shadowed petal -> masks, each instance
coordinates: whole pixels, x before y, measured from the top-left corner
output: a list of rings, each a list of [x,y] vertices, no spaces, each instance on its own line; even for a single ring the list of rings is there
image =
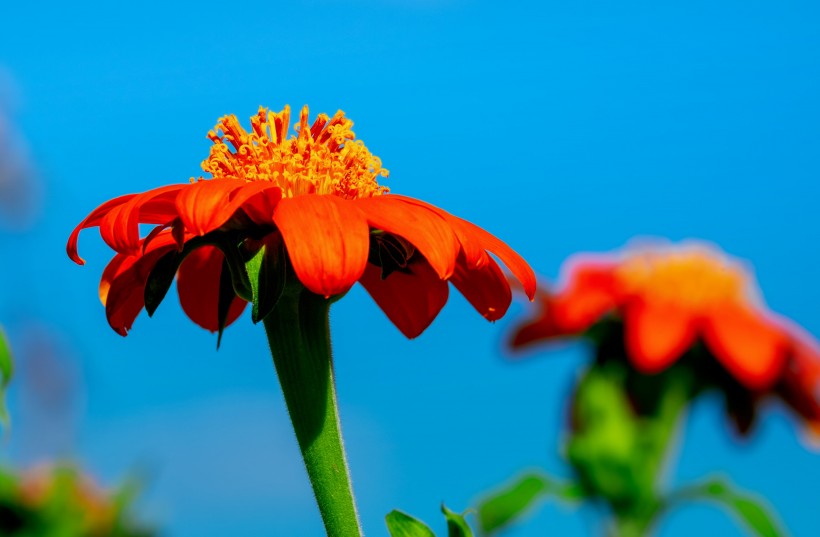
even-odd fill
[[[135,319],[144,306],[144,294],[146,282],[153,268],[161,257],[176,247],[171,232],[160,233],[151,243],[144,254],[127,256],[123,254],[117,254],[103,271],[99,289],[100,298],[105,307],[107,319],[110,325],[118,334],[125,336],[132,326]]]
[[[469,269],[460,262],[457,266],[455,272],[450,281],[485,319],[495,321],[503,317],[509,307],[512,297],[510,286],[502,271],[494,260],[488,258],[488,264],[480,268]]]
[[[642,300],[635,300],[626,306],[623,311],[626,349],[635,367],[645,373],[658,373],[678,359],[693,343],[697,334],[695,320],[690,312],[683,308],[661,303],[655,303]]]
[[[369,263],[359,281],[395,326],[408,338],[415,338],[429,326],[446,303],[449,291],[447,282],[439,278],[437,274],[426,261],[422,260],[409,265],[410,273],[394,271],[385,280],[381,279],[381,268]]]
[[[219,330],[219,295],[221,274],[224,256],[218,248],[211,246],[204,246],[195,250],[187,256],[180,266],[178,273],[177,289],[182,307],[189,318],[200,326],[212,332]],[[235,296],[230,307],[225,326],[229,325],[239,317],[244,309],[247,302]]]
[[[453,274],[459,252],[459,245],[450,225],[437,213],[417,204],[409,203],[401,197],[387,195],[368,198],[354,201],[364,214],[370,226],[400,236],[408,241],[426,258],[430,265],[437,273],[440,279],[449,279]]]
[[[282,197],[282,192],[281,188],[268,186],[260,189],[260,191],[249,197],[247,201],[243,203],[241,207],[251,220],[257,224],[266,225],[272,225],[275,208]]]
[[[755,311],[738,305],[727,305],[716,310],[705,320],[704,337],[711,351],[733,376],[750,389],[761,389],[771,386],[782,370],[787,349],[788,341],[781,328]]]
[[[369,228],[364,217],[354,204],[331,196],[321,195],[306,195],[281,200],[274,214],[274,221],[282,234],[294,271],[303,285],[316,294],[327,297],[345,292],[362,276],[367,262],[369,243]]]
[[[778,390],[785,401],[791,405],[810,425],[820,426],[820,349],[817,344],[810,336],[801,334],[793,335],[794,340],[783,374],[781,385]]]

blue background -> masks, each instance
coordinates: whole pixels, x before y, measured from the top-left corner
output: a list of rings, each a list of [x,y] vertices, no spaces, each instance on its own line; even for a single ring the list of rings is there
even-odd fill
[[[141,315],[127,339],[109,329],[95,289],[110,252],[92,230],[81,237],[82,269],[65,258],[64,243],[71,229],[94,207],[115,196],[189,179],[209,150],[205,134],[222,114],[253,115],[259,106],[310,105],[313,114],[342,108],[356,123],[355,131],[391,171],[391,190],[427,200],[487,228],[521,252],[541,275],[555,279],[563,260],[574,252],[615,250],[636,235],[708,239],[752,263],[769,306],[820,334],[817,207],[820,166],[820,13],[815,2],[540,2],[531,4],[442,0],[357,0],[345,2],[139,3],[132,7],[101,3],[5,3],[0,48],[7,109],[35,167],[43,195],[34,224],[2,235],[0,315],[21,355],[20,377],[11,394],[16,423],[7,457],[26,465],[56,455],[78,458],[107,485],[135,471],[148,477],[141,512],[175,537],[238,535],[314,536],[322,531],[293,438],[261,328],[246,316],[229,329],[218,353],[215,338],[186,320],[175,298],[163,304],[153,319]],[[577,346],[513,361],[502,357],[502,342],[524,305],[516,304],[506,319],[489,326],[456,292],[433,326],[415,341],[405,340],[358,286],[332,312],[339,399],[354,483],[367,535],[386,535],[382,516],[398,507],[443,530],[438,503],[464,510],[483,492],[528,467],[566,475],[559,453],[567,393],[587,353]],[[749,442],[736,442],[716,400],[705,399],[693,408],[670,480],[676,484],[717,471],[768,498],[795,535],[820,535],[817,494],[820,460],[801,443],[799,425],[776,404],[767,412]],[[601,528],[596,512],[567,510],[549,502],[511,535],[586,535]],[[663,536],[741,534],[729,516],[697,505],[675,512],[660,525]]]

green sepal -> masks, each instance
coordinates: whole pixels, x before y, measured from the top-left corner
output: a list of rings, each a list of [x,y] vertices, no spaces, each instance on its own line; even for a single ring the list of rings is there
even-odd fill
[[[0,375],[3,375],[0,379],[0,424],[7,430],[10,425],[10,417],[6,403],[6,399],[5,395],[6,389],[13,375],[14,367],[11,349],[4,329],[0,326]]]
[[[187,253],[175,251],[172,251],[159,259],[150,273],[146,282],[144,293],[144,297],[145,309],[150,318],[153,315],[166,295],[173,281],[179,266]]]
[[[668,505],[685,501],[697,500],[710,501],[718,504],[726,509],[735,516],[757,535],[761,537],[782,537],[786,534],[777,521],[774,514],[770,512],[764,501],[757,499],[745,492],[734,489],[732,484],[723,479],[715,478],[677,492],[670,497]]]
[[[397,510],[392,510],[385,518],[386,523],[391,537],[436,537],[431,529],[423,523],[415,518]]]
[[[473,537],[473,532],[464,518],[467,513],[459,514],[452,511],[443,504],[441,506],[441,512],[446,516],[448,531],[448,537]]]
[[[548,497],[554,497],[565,502],[576,502],[582,500],[585,495],[581,485],[575,482],[558,482],[547,476],[539,473],[530,473],[519,477],[511,484],[483,500],[477,508],[479,526],[482,532],[487,535],[505,528],[521,519],[539,501]]]
[[[261,245],[245,263],[245,268],[249,281],[252,297],[252,320],[255,324],[263,320],[274,308],[283,294],[287,281],[287,259],[284,243],[280,235],[272,234],[265,238]]]

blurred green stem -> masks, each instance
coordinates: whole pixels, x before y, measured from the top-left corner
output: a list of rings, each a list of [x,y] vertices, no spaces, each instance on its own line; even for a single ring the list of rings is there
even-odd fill
[[[644,418],[645,422],[638,433],[645,436],[646,445],[650,446],[645,462],[648,471],[654,476],[657,487],[664,471],[664,465],[670,462],[672,442],[691,397],[693,380],[687,371],[681,370],[666,376],[655,414]],[[648,535],[664,509],[664,502],[658,495],[658,490],[649,498],[637,498],[626,507],[615,511],[614,535],[618,537],[639,537]]]
[[[328,318],[331,301],[311,293],[299,287],[286,289],[271,313],[265,317],[264,323],[275,366],[303,458],[323,520],[328,537],[353,537],[362,535],[351,485],[341,433],[335,389]]]

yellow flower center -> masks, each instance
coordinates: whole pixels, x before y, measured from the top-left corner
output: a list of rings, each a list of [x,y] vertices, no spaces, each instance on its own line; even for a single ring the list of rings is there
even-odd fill
[[[296,135],[288,138],[290,122],[290,109],[288,105],[280,113],[274,113],[260,107],[258,114],[251,118],[252,132],[244,130],[235,115],[223,116],[207,137],[214,142],[209,156],[202,164],[203,170],[217,179],[229,178],[250,181],[271,181],[281,187],[285,198],[306,194],[330,194],[349,199],[377,196],[389,190],[377,183],[378,176],[387,177],[388,171],[382,168],[380,159],[372,155],[351,129],[353,124],[340,110],[332,118],[320,113],[311,127],[308,123],[308,106],[302,108],[299,123],[295,128]]]
[[[671,304],[693,310],[700,311],[728,302],[744,299],[747,283],[747,274],[741,267],[721,258],[713,252],[703,247],[672,250],[664,252],[650,251],[633,254],[618,267],[616,277],[626,295],[641,296],[651,300]]]

